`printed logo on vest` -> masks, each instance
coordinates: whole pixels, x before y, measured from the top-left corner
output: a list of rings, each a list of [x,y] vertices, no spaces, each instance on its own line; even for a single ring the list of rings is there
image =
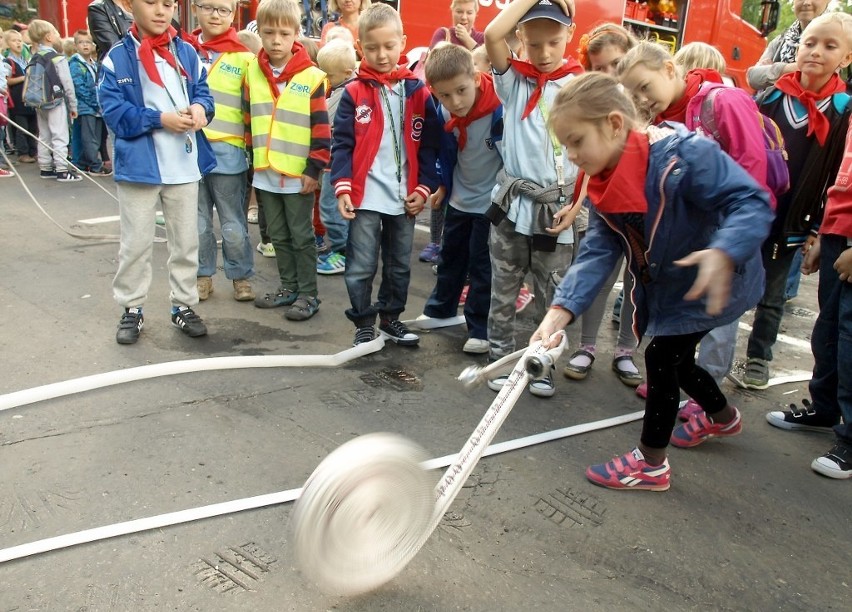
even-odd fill
[[[242,69],[241,67],[223,63],[224,62],[220,62],[219,70],[226,73],[231,74],[235,76],[242,76]]]
[[[293,83],[290,87],[290,91],[299,94],[304,95],[310,93],[310,86],[306,84]]]
[[[355,118],[356,122],[363,124],[369,124],[372,120],[372,110],[367,104],[363,104],[356,107],[355,112]]]
[[[421,138],[422,131],[424,126],[424,118],[419,115],[414,115],[412,118],[412,140],[419,142]]]

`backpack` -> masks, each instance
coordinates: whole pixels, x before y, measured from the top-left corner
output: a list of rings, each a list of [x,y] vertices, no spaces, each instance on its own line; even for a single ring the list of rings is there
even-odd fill
[[[55,51],[51,50],[44,53],[37,53],[33,55],[26,69],[22,98],[24,105],[32,108],[46,110],[57,107],[64,96],[64,89],[61,83],[54,61],[59,54]]]
[[[755,109],[756,116],[762,132],[766,157],[766,164],[767,170],[766,185],[777,198],[790,190],[790,179],[787,163],[788,155],[785,149],[783,136],[777,124],[769,117]],[[713,104],[716,95],[722,87],[715,87],[707,94],[702,102],[699,114],[699,120],[704,131],[711,135],[718,144],[722,145],[721,135],[716,124]]]

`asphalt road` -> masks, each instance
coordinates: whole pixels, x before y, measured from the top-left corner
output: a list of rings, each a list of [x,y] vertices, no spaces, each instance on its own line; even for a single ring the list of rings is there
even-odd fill
[[[805,394],[805,384],[783,385],[763,392],[739,391],[726,382],[724,390],[745,415],[743,435],[671,452],[672,488],[665,493],[607,491],[591,485],[582,477],[585,466],[625,452],[638,440],[639,422],[484,459],[426,546],[397,578],[374,593],[356,598],[326,597],[296,567],[289,528],[291,503],[116,538],[0,564],[0,610],[475,610],[846,610],[850,599],[849,550],[852,539],[852,485],[814,475],[809,462],[832,446],[829,435],[787,433],[768,426],[765,413]],[[435,457],[458,451],[495,395],[485,387],[467,393],[454,380],[465,366],[486,361],[462,355],[463,328],[425,333],[418,349],[391,346],[339,369],[252,369],[203,372],[151,379],[58,398],[0,412],[0,548],[118,522],[299,487],[322,458],[346,440],[374,431],[396,432],[413,439]],[[343,315],[347,300],[342,277],[320,277],[321,312],[308,322],[286,322],[281,312],[234,301],[222,270],[215,276],[215,294],[197,308],[211,330],[207,338],[189,339],[169,324],[165,244],[155,246],[154,275],[141,341],[128,347],[113,341],[120,310],[110,295],[118,245],[70,238],[37,209],[15,178],[0,183],[0,227],[4,236],[0,264],[0,394],[141,365],[204,357],[335,353],[350,346],[353,330]],[[558,381],[557,395],[547,401],[524,394],[496,438],[501,441],[632,412],[643,406],[630,389],[620,384],[608,368],[615,330],[605,321],[597,365],[585,382]],[[80,223],[117,214],[116,202],[89,182],[66,185],[38,180],[36,168],[24,166],[21,172],[39,202],[61,227],[78,233],[118,234],[117,222]],[[808,278],[786,314],[774,364],[776,374],[811,369],[808,344],[816,310],[816,278]],[[435,280],[428,265],[414,262],[407,318],[418,316]],[[275,262],[256,256],[258,292],[275,288]],[[536,322],[525,312],[517,327],[523,343]],[[427,232],[416,232],[417,251],[427,242]],[[99,184],[114,192],[112,179],[99,179]]]

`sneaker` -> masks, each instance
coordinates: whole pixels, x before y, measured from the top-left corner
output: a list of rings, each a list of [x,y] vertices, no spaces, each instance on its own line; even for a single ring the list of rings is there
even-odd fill
[[[498,392],[502,390],[508,380],[509,376],[508,374],[504,374],[493,379],[488,379],[487,384],[488,388],[494,391]]]
[[[635,388],[635,392],[637,396],[643,399],[647,399],[648,387],[647,382],[643,382]]]
[[[433,274],[436,276],[438,275],[438,265],[436,264],[434,264],[431,266]]]
[[[488,341],[484,339],[474,338],[470,337],[465,343],[463,347],[463,352],[470,354],[483,354],[489,352],[489,345]]]
[[[116,334],[116,341],[120,344],[132,344],[137,342],[144,323],[142,308],[126,308],[122,316],[118,325],[118,330]]]
[[[357,346],[361,344],[370,342],[375,339],[375,328],[372,324],[368,326],[363,326],[356,328],[353,344],[353,346]]]
[[[87,175],[94,177],[107,177],[112,176],[113,173],[111,169],[103,167],[98,170],[91,170],[87,171]]]
[[[171,320],[173,325],[185,333],[188,337],[198,337],[206,335],[208,330],[200,317],[191,308],[184,306],[180,306],[177,311],[171,314]]]
[[[675,428],[670,439],[671,444],[680,448],[688,448],[696,446],[713,437],[721,437],[738,435],[742,430],[742,422],[740,412],[734,407],[735,415],[731,422],[722,424],[713,422],[708,414],[702,411],[694,415],[685,423]]]
[[[274,247],[272,243],[267,243],[259,242],[256,249],[262,256],[266,257],[271,258],[275,257],[275,251]]]
[[[35,157],[25,154],[24,155],[20,155],[18,158],[18,162],[21,163],[34,163],[37,161]]]
[[[615,457],[609,462],[589,466],[585,473],[587,479],[596,485],[612,489],[633,490],[667,491],[670,487],[670,478],[671,472],[667,457],[661,465],[653,466],[648,464],[638,447],[620,457]]]
[[[555,386],[553,380],[553,372],[555,368],[551,367],[550,371],[541,378],[533,380],[529,384],[529,390],[531,394],[537,397],[549,398],[555,394]]]
[[[206,276],[199,276],[197,279],[197,288],[199,300],[203,301],[207,300],[214,291],[212,277]]]
[[[14,177],[16,175],[13,171],[1,168],[0,169],[0,178]]]
[[[40,173],[40,178],[43,179],[56,179],[58,175],[57,174],[55,170],[49,169],[51,170],[41,170]]]
[[[234,279],[232,283],[234,291],[234,300],[241,302],[251,301],[256,299],[256,295],[248,279]]]
[[[314,296],[299,296],[285,312],[285,317],[289,320],[301,321],[309,319],[319,310],[320,300]]]
[[[276,293],[266,293],[265,295],[256,297],[254,303],[256,307],[263,308],[273,308],[292,305],[296,300],[298,296],[297,293],[280,287]]]
[[[757,358],[748,358],[742,381],[745,387],[751,389],[762,390],[768,388],[769,374],[768,361]]]
[[[331,252],[326,255],[320,255],[317,260],[316,270],[318,274],[327,275],[335,275],[345,273],[345,267],[346,257],[337,252]]]
[[[320,235],[315,235],[315,245],[317,253],[325,253],[329,247],[325,243],[324,236]]]
[[[520,290],[519,294],[516,300],[516,312],[519,313],[523,311],[536,297],[529,291],[525,285]]]
[[[460,296],[458,306],[464,306],[468,297],[470,287],[469,284],[465,284],[462,291]]]
[[[74,182],[78,182],[83,180],[82,176],[71,172],[66,171],[64,172],[56,172],[56,181],[66,183]]]
[[[824,455],[815,459],[811,464],[811,468],[818,473],[831,478],[840,479],[845,479],[852,478],[852,449],[836,441],[834,446]]]
[[[440,253],[440,244],[430,242],[419,254],[419,261],[424,262],[437,263],[438,257]]]
[[[247,222],[253,224],[258,224],[258,208],[252,207],[247,212]]]
[[[679,409],[677,416],[680,421],[688,421],[693,416],[704,411],[704,409],[690,397],[683,406],[683,407]]]
[[[839,423],[839,417],[828,417],[824,415],[818,415],[809,400],[802,400],[803,409],[794,404],[789,404],[789,411],[774,411],[767,413],[766,418],[771,425],[783,429],[793,431],[833,432],[833,426]]]
[[[413,346],[419,343],[419,337],[408,329],[406,325],[397,319],[389,320],[383,319],[380,323],[379,329],[387,338],[400,345],[405,346]]]

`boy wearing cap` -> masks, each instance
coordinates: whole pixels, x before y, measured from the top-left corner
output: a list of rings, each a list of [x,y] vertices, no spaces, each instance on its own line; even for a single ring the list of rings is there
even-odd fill
[[[571,224],[579,207],[570,205],[578,168],[569,162],[563,148],[546,127],[549,107],[558,90],[582,68],[576,60],[564,58],[566,46],[573,36],[573,0],[515,0],[488,25],[485,31],[485,44],[492,66],[496,92],[504,107],[503,170],[497,177],[498,182],[492,194],[490,246],[492,271],[491,303],[488,324],[489,354],[494,361],[514,351],[515,302],[526,274],[531,271],[534,279],[534,293],[544,298],[535,302],[537,319],[543,317],[554,291],[571,260],[574,240]],[[552,372],[530,383],[530,393],[542,397],[551,397],[555,391]],[[514,30],[523,44],[527,61],[520,61],[504,40]],[[499,391],[508,377],[501,376],[487,383],[492,390]]]

